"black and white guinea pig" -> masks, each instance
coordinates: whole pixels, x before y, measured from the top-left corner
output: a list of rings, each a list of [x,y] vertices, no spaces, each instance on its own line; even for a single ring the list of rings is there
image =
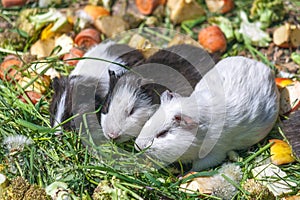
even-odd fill
[[[266,136],[274,125],[278,116],[279,108],[279,97],[273,74],[271,69],[260,62],[250,59],[238,56],[226,58],[217,63],[215,67],[207,73],[197,85],[193,93],[189,97],[185,97],[165,91],[161,96],[161,105],[146,123],[135,141],[136,149],[141,150],[146,149],[146,153],[151,156],[169,163],[179,160],[193,163],[193,170],[197,171],[214,166],[222,162],[225,158],[228,151],[246,148],[258,142]]]
[[[101,125],[105,136],[118,142],[122,142],[137,136],[145,123],[152,115],[160,102],[159,97],[161,93],[167,89],[178,92],[182,95],[187,95],[191,94],[194,88],[204,74],[214,66],[214,62],[203,49],[194,46],[182,44],[173,46],[165,49],[160,50],[150,57],[142,65],[136,65],[129,71],[119,78],[115,85],[111,85],[112,87],[109,91],[109,97],[104,104],[104,109],[101,113]]]
[[[53,82],[54,95],[53,95],[50,107],[50,118],[51,126],[55,127],[76,114],[82,114],[87,112],[96,111],[103,102],[109,90],[109,70],[113,71],[116,75],[121,75],[131,67],[138,63],[142,63],[144,59],[143,55],[137,50],[123,44],[118,44],[109,40],[109,42],[101,43],[92,48],[84,55],[85,59],[80,60],[75,68],[69,76],[54,79]],[[70,120],[61,126],[65,129],[74,129],[75,127],[74,120]]]

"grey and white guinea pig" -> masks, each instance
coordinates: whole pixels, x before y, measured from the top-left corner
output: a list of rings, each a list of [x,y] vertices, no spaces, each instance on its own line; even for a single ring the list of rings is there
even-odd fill
[[[200,170],[217,165],[224,160],[228,151],[246,148],[258,142],[266,136],[274,125],[278,116],[279,108],[279,97],[272,71],[262,63],[254,60],[238,56],[226,58],[217,63],[215,67],[207,73],[197,85],[195,91],[188,97],[182,97],[177,94],[173,94],[167,91],[161,95],[161,105],[148,121],[146,122],[139,135],[135,141],[136,149],[141,150],[145,149],[148,155],[169,163],[179,160],[183,162],[192,162],[193,166],[192,170]]]
[[[109,89],[109,70],[114,71],[115,74],[120,75],[136,64],[144,62],[144,56],[137,50],[132,48],[127,45],[120,44],[110,41],[103,43],[101,43],[92,48],[83,56],[87,59],[80,60],[75,68],[69,76],[54,79],[52,84],[53,86],[54,92],[50,106],[50,118],[51,126],[54,127],[76,114],[82,114],[86,112],[94,111],[102,105]],[[63,124],[62,127],[68,130],[76,128],[73,120],[68,122]],[[93,101],[95,105],[88,105]]]
[[[110,94],[107,100],[104,104],[104,109],[101,115],[101,125],[105,136],[118,142],[122,142],[137,136],[144,124],[154,112],[160,102],[159,96],[164,90],[169,89],[173,91],[177,89],[183,95],[187,95],[188,91],[192,92],[194,88],[201,78],[214,64],[214,63],[203,49],[189,45],[176,45],[159,51],[150,57],[141,65],[137,65],[132,68],[132,72],[127,72],[118,80],[116,85],[111,84]],[[172,88],[175,84],[178,88]]]
[[[147,121],[155,110],[156,107],[154,98],[159,99],[158,95],[154,93],[153,88],[153,84],[133,73],[126,72],[125,74],[120,77],[116,77],[113,73],[111,76],[111,82],[115,82],[115,85],[111,84],[113,87],[108,94],[106,99],[101,110],[101,126],[105,137],[109,139],[113,139],[117,142],[122,142],[126,141],[135,136],[139,130],[143,127],[145,121]]]

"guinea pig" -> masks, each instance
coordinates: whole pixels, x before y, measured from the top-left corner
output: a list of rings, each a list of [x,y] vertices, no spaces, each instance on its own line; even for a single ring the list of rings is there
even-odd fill
[[[140,130],[143,126],[145,121],[147,121],[155,110],[154,99],[156,95],[152,93],[152,83],[145,82],[149,80],[144,79],[133,73],[125,73],[124,75],[118,78],[114,77],[113,79],[117,79],[114,89],[109,92],[105,102],[101,110],[101,125],[104,135],[109,139],[114,139],[118,142],[123,142],[135,136],[136,132]]]
[[[274,125],[278,116],[279,108],[279,96],[272,71],[262,63],[248,58],[238,56],[226,58],[217,63],[215,67],[208,72],[196,86],[195,90],[189,97],[185,97],[166,91],[161,96],[161,105],[148,121],[145,124],[135,141],[135,146],[137,150],[144,150],[148,155],[161,160],[169,164],[178,160],[187,163],[192,163],[192,170],[199,171],[216,165],[222,162],[226,157],[228,151],[246,148],[260,141],[267,135]]]
[[[207,71],[214,66],[214,62],[203,49],[186,44],[174,46],[160,50],[149,58],[141,65],[137,65],[132,68],[130,74],[127,72],[122,76],[114,87],[110,91],[111,94],[106,103],[104,103],[106,109],[101,114],[101,125],[105,136],[109,139],[113,139],[118,142],[122,142],[137,136],[144,124],[154,112],[160,102],[159,96],[164,90],[169,89],[177,92],[183,95],[189,95],[201,78]]]
[[[54,92],[50,106],[50,122],[52,127],[56,127],[66,120],[75,115],[97,110],[103,103],[109,89],[109,69],[118,75],[122,74],[134,65],[144,61],[143,55],[137,50],[123,44],[118,44],[112,41],[108,41],[99,44],[92,48],[84,54],[84,59],[80,60],[75,68],[69,76],[53,79],[53,86]],[[61,125],[65,129],[70,130],[76,128],[74,120],[70,120]]]

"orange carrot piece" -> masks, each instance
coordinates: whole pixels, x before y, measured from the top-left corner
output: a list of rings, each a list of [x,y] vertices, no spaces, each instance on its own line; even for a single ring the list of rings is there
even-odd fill
[[[198,40],[201,46],[211,53],[219,52],[223,52],[226,50],[227,46],[227,42],[225,37],[223,33],[219,27],[217,26],[210,26],[201,30],[198,35]]]
[[[106,16],[110,15],[110,12],[103,7],[101,6],[86,5],[84,8],[84,11],[94,19],[92,20],[96,20],[98,17],[102,16]]]
[[[81,31],[75,38],[75,42],[78,46],[83,48],[88,49],[93,46],[101,42],[100,36],[100,32],[97,30],[92,28],[88,28]]]
[[[8,7],[17,6],[21,6],[26,4],[27,0],[2,0],[2,3],[3,7],[7,8]]]
[[[20,73],[16,70],[21,67],[22,63],[16,56],[8,55],[1,64],[0,67],[0,77],[2,80],[6,80],[9,81],[12,79],[18,80],[20,77]]]
[[[64,55],[63,59],[67,64],[75,66],[79,61],[80,60],[69,60],[67,59],[80,58],[84,55],[84,51],[75,47],[73,47],[70,51],[70,52]]]
[[[147,15],[151,14],[154,10],[159,4],[163,4],[166,2],[163,0],[136,0],[135,2],[138,9],[142,14]]]

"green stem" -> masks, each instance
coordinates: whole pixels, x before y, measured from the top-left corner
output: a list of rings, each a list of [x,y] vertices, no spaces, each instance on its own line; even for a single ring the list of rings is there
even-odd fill
[[[115,187],[116,187],[123,190],[124,191],[128,192],[129,193],[135,198],[139,200],[143,200],[144,199],[137,194],[127,188],[122,185],[118,183],[114,183]]]
[[[160,33],[156,32],[151,29],[147,28],[142,29],[145,30],[147,32],[156,36],[169,42],[171,41],[171,38],[168,37]]]
[[[274,142],[270,142],[272,143],[269,143],[262,148],[254,154],[247,158],[243,163],[243,165],[247,164],[248,163],[259,155],[263,152],[269,148],[271,147],[269,146],[272,146]]]
[[[21,52],[12,50],[5,49],[0,47],[0,52],[11,54],[18,55],[22,55],[25,53]]]
[[[229,178],[229,177],[224,174],[221,174],[222,177],[231,184],[238,189],[244,194],[248,196],[249,194],[250,196],[250,193],[242,188],[235,182]]]
[[[262,53],[252,46],[250,44],[246,43],[245,44],[246,49],[248,49],[253,56],[257,56],[256,55],[260,57],[263,62],[271,67],[271,69],[275,71],[276,69],[273,63],[270,62]]]
[[[144,187],[137,185],[125,182],[123,182],[122,185],[124,185],[135,188],[139,189],[143,189]]]
[[[16,166],[20,174],[20,176],[24,177],[23,176],[23,173],[21,168],[19,164],[15,159],[14,161]]]

